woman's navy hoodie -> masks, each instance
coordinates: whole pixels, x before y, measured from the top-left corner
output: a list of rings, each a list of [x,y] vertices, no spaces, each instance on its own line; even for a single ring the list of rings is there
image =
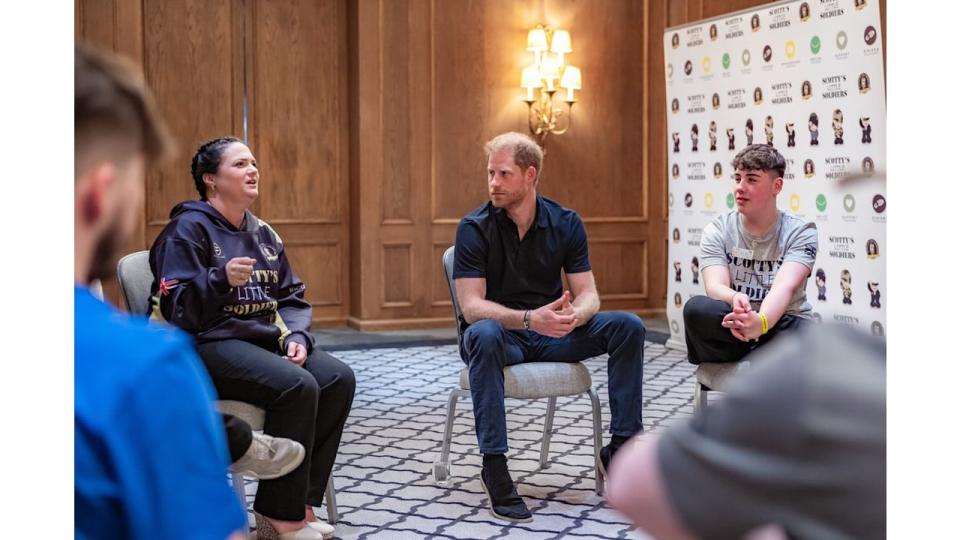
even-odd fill
[[[151,290],[151,318],[167,321],[194,335],[198,343],[237,338],[284,354],[289,340],[296,341],[313,350],[313,339],[309,331],[313,309],[304,298],[305,287],[290,267],[281,239],[269,225],[246,210],[239,230],[213,207],[203,201],[186,201],[174,207],[170,215],[171,220],[154,242],[149,259],[154,278]],[[245,286],[231,287],[225,272],[225,264],[234,257],[256,258],[253,274]]]

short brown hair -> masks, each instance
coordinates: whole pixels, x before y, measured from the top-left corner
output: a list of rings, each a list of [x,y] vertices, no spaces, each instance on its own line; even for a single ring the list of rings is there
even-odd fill
[[[127,60],[107,55],[85,46],[75,48],[75,178],[98,160],[106,159],[119,162],[127,160],[142,152],[148,162],[156,162],[173,154],[173,146],[166,127],[158,115],[152,96],[134,66]]]
[[[530,136],[517,132],[508,132],[496,136],[485,144],[484,149],[487,157],[504,149],[513,149],[513,156],[515,164],[523,171],[532,166],[538,172],[534,182],[539,182],[543,159],[543,150]]]
[[[774,179],[778,177],[783,177],[786,167],[786,163],[784,157],[772,146],[764,144],[753,144],[744,148],[737,154],[732,162],[732,167],[737,170],[771,171],[775,173]]]

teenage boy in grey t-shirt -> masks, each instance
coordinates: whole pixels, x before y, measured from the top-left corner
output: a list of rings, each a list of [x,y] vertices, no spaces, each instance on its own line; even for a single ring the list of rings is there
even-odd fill
[[[773,146],[759,144],[747,146],[733,160],[735,191],[737,209],[719,217],[705,228],[702,236],[700,257],[706,296],[692,297],[684,307],[685,336],[690,363],[738,361],[755,348],[764,344],[779,332],[794,330],[811,318],[811,305],[806,302],[805,285],[815,261],[818,246],[816,226],[777,209],[776,197],[782,189],[785,159]]]

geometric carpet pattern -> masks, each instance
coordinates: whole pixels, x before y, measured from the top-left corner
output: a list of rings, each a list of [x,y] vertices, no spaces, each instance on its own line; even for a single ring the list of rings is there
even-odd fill
[[[531,523],[511,524],[492,518],[479,481],[480,457],[474,432],[470,398],[459,400],[451,447],[452,476],[445,487],[435,485],[432,465],[439,454],[449,393],[457,384],[462,364],[455,345],[340,351],[333,354],[353,368],[357,379],[357,391],[333,474],[338,508],[337,538],[349,539],[486,539],[501,538],[546,540],[566,538],[588,540],[618,538],[648,538],[635,530],[594,491],[592,420],[589,396],[558,398],[548,468],[539,469],[539,453],[547,400],[506,400],[510,450],[508,454],[510,470],[519,491],[535,516]],[[647,342],[645,350],[644,393],[644,428],[653,432],[691,416],[694,370],[682,352],[665,349],[663,345]],[[604,444],[609,441],[606,355],[586,361],[603,407]],[[247,487],[249,508],[257,483],[251,480]],[[327,509],[320,507],[317,514],[325,518]]]

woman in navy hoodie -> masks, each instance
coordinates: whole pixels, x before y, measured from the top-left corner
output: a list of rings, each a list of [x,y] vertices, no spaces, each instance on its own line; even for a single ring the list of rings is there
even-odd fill
[[[245,401],[266,409],[264,433],[298,440],[308,452],[302,464],[288,476],[260,482],[254,505],[259,539],[318,539],[332,536],[333,527],[316,519],[312,507],[320,507],[355,391],[355,377],[350,367],[315,347],[310,331],[312,307],[304,298],[305,286],[292,270],[278,233],[248,210],[259,194],[259,173],[256,161],[248,147],[232,136],[204,142],[192,159],[191,172],[201,200],[183,202],[172,208],[170,221],[150,249],[150,265],[156,280],[152,286],[151,317],[171,323],[195,335],[199,353],[214,383],[220,399]]]

